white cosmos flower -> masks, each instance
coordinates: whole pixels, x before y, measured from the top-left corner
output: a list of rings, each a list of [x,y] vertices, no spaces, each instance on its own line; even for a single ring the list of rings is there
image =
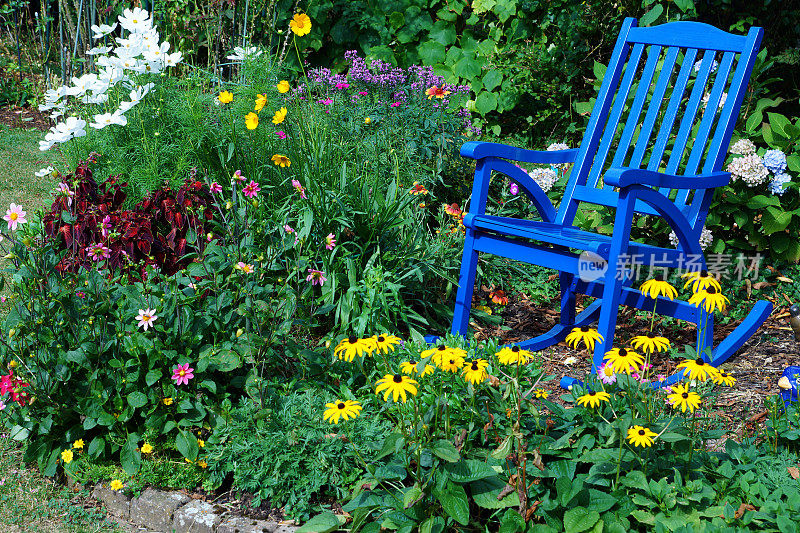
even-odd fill
[[[113,49],[112,48],[111,46],[101,46],[99,47],[95,47],[86,52],[89,55],[102,55],[106,54]]]
[[[159,45],[155,45],[149,48],[143,52],[144,58],[148,61],[154,62],[159,61],[163,61],[163,56],[169,51],[170,45],[168,42],[164,42]]]
[[[166,67],[170,67],[175,66],[182,60],[182,52],[179,51],[171,54],[165,54],[164,59],[164,63]]]
[[[78,97],[84,95],[97,80],[97,74],[86,74],[78,78],[73,77],[72,80],[73,86],[66,88],[66,94],[69,95]]]
[[[91,127],[98,129],[102,129],[109,125],[116,124],[124,127],[127,123],[127,118],[123,115],[121,111],[117,110],[112,115],[111,113],[99,114],[94,116],[95,122],[91,124]]]
[[[94,92],[90,95],[86,95],[81,98],[81,102],[89,104],[100,104],[104,103],[109,100],[109,96],[105,92],[95,93]]]
[[[123,29],[133,33],[144,33],[152,27],[152,19],[150,19],[150,15],[147,11],[137,7],[132,8],[134,9],[124,9],[123,14],[118,17],[119,23]]]
[[[257,57],[262,55],[263,51],[258,50],[258,47],[253,46],[246,49],[241,47],[235,47],[233,51],[234,53],[226,57],[233,61],[244,61],[245,58],[250,57]]]
[[[92,31],[94,39],[100,39],[106,36],[111,33],[116,29],[118,24],[116,22],[111,26],[105,24],[95,25],[90,26]]]
[[[51,174],[55,171],[54,167],[50,166],[43,168],[36,172],[35,171],[35,176],[38,177],[43,177],[47,176]]]
[[[88,123],[84,120],[74,116],[70,116],[62,123],[56,125],[56,130],[75,137],[82,137],[86,135],[86,131],[85,128]]]
[[[42,151],[46,151],[50,150],[55,143],[53,141],[49,140],[40,140],[39,143],[39,150]]]

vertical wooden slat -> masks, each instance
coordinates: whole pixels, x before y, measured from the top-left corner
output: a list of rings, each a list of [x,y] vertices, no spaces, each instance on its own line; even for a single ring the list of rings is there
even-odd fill
[[[614,99],[613,106],[605,126],[605,130],[598,149],[595,155],[587,181],[588,187],[596,187],[599,177],[603,170],[611,146],[616,136],[620,119],[626,105],[628,96],[644,50],[644,44],[635,44],[627,61],[624,75]]]

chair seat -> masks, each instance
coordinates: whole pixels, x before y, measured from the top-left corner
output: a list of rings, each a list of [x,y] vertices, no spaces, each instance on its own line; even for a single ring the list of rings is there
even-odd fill
[[[467,215],[464,220],[464,225],[478,231],[502,235],[525,238],[557,246],[584,251],[593,252],[608,261],[611,241],[611,236],[585,231],[572,226],[566,226],[540,221],[485,215]],[[682,254],[677,250],[658,247],[630,241],[628,248],[628,254],[644,261],[652,256],[671,263],[678,261]]]

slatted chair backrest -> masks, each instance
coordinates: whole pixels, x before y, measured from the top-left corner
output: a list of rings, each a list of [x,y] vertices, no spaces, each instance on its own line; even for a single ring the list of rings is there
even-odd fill
[[[654,27],[638,28],[635,19],[627,18],[624,23],[610,60],[557,217],[557,223],[572,224],[579,202],[613,206],[617,205],[618,193],[601,179],[605,171],[614,167],[640,168],[678,175],[692,175],[721,170],[763,34],[762,28],[752,28],[746,36],[729,34],[707,24],[692,22],[676,22]],[[702,228],[714,192],[662,189],[684,213],[698,236]],[[652,208],[640,201],[635,209],[640,213],[657,214]]]

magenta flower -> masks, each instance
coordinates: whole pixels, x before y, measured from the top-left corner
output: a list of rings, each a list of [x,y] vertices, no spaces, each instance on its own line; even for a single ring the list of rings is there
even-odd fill
[[[292,180],[292,185],[300,194],[301,199],[306,199],[305,189],[298,180]]]
[[[72,198],[75,194],[73,190],[72,192],[69,187],[66,183],[62,182],[58,184],[58,189],[57,191],[59,196],[63,196],[67,198],[67,203],[70,207],[72,203]]]
[[[173,369],[173,374],[171,378],[176,381],[176,386],[184,384],[188,384],[189,380],[195,378],[193,373],[194,369],[190,367],[188,363],[183,365],[179,365]]]
[[[210,192],[213,193],[220,193],[222,192],[222,188],[220,184],[218,182],[214,181],[210,186]]]
[[[402,104],[399,102],[392,102],[394,103],[390,104],[390,107],[398,107]]]
[[[324,99],[318,100],[318,103],[320,103],[324,105],[331,105],[333,102],[333,100],[329,98]]]
[[[101,243],[97,243],[87,247],[86,250],[90,258],[94,261],[99,261],[110,258],[110,249]]]
[[[104,237],[108,237],[108,236],[110,232],[111,224],[111,220],[109,215],[106,215],[103,219],[100,225],[101,231],[101,235]]]
[[[275,132],[275,136],[276,134],[280,140],[281,139],[282,140],[287,138],[287,134],[282,130]]]
[[[3,219],[8,222],[9,229],[16,230],[18,225],[23,224],[27,222],[26,218],[26,211],[23,210],[21,205],[17,205],[12,202]]]
[[[340,90],[342,89],[346,89],[350,87],[350,83],[340,82],[338,83],[336,83],[336,88]]]
[[[244,195],[251,198],[255,198],[261,189],[258,183],[252,180],[251,182],[243,188]]]
[[[362,96],[364,96],[368,95],[368,92],[366,91],[359,91],[358,94]]]
[[[336,244],[335,235],[331,233],[329,233],[326,238],[325,240],[326,244],[325,246],[327,250],[332,250],[335,248]]]
[[[309,274],[305,280],[311,282],[312,286],[317,285],[322,286],[326,280],[328,279],[324,277],[324,272],[317,270],[309,268],[308,270]]]
[[[240,170],[236,170],[233,175],[232,178],[233,180],[238,181],[242,181],[245,179],[242,174],[242,171]]]
[[[512,182],[510,185],[509,190],[509,192],[513,195],[517,195],[519,192],[519,188],[517,184]]]
[[[295,242],[295,245],[298,241],[298,237],[296,232],[292,227],[287,224],[283,228],[286,233],[295,235],[294,236]]]

